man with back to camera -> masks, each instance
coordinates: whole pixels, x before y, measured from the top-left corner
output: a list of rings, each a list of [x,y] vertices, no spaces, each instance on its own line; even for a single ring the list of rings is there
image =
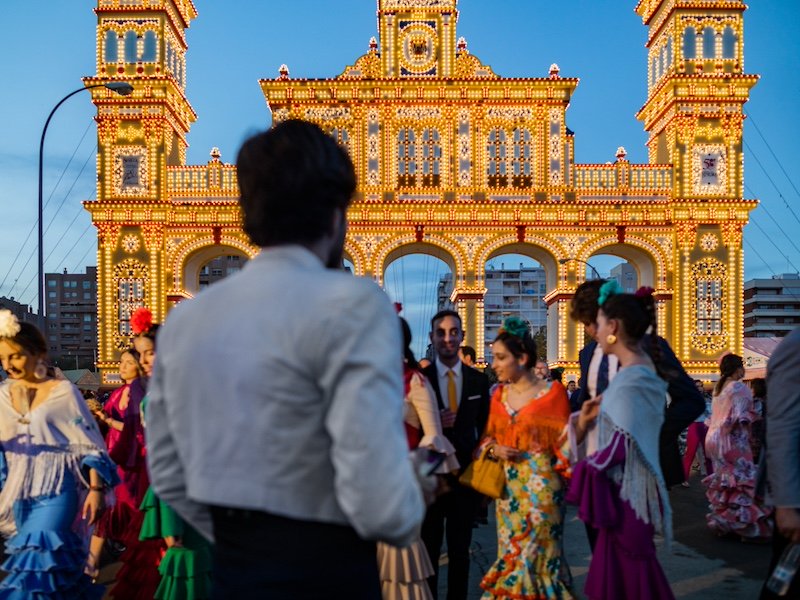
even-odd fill
[[[347,274],[341,269],[347,210],[356,186],[354,169],[347,153],[315,124],[290,119],[245,141],[237,162],[244,230],[261,252],[240,271],[176,307],[159,333],[159,351],[151,385],[147,415],[148,461],[155,492],[214,542],[214,599],[262,597],[284,599],[349,598],[380,600],[374,539],[402,546],[417,537],[424,512],[423,497],[408,455],[403,425],[402,343],[396,314],[388,298],[373,282]]]
[[[459,349],[464,336],[460,315],[453,310],[442,310],[432,318],[430,337],[435,353],[434,362],[423,371],[434,389],[441,416],[443,431],[453,444],[462,472],[472,460],[472,455],[485,428],[489,410],[489,382],[484,374],[464,364],[459,358]],[[446,535],[448,558],[447,600],[461,600],[467,598],[469,570],[469,550],[473,525],[481,496],[472,489],[459,484],[454,475],[448,479],[451,491],[438,498],[428,509],[422,528],[422,538],[434,567],[434,574],[428,581],[434,597],[438,597],[438,562],[443,539]]]

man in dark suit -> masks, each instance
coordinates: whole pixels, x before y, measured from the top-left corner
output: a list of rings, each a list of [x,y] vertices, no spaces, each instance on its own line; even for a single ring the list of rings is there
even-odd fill
[[[432,318],[430,336],[435,352],[434,362],[423,371],[434,389],[440,411],[444,433],[453,444],[462,472],[472,460],[472,455],[485,428],[489,410],[489,381],[484,374],[463,364],[459,357],[459,348],[464,337],[460,316],[455,311],[443,310]],[[473,524],[480,499],[479,494],[470,488],[460,485],[455,475],[448,478],[451,491],[438,498],[428,509],[422,528],[422,538],[434,568],[434,574],[428,581],[434,598],[438,597],[438,561],[444,536],[446,535],[448,552],[448,600],[460,600],[468,598],[469,554]]]
[[[643,344],[654,363],[660,376],[667,382],[670,401],[665,413],[665,420],[661,429],[659,442],[661,468],[668,487],[681,483],[685,480],[678,443],[679,436],[705,409],[704,399],[666,341],[652,332],[644,337]],[[601,394],[617,372],[617,362],[614,356],[604,356],[595,340],[599,290],[605,280],[589,280],[578,287],[572,300],[570,314],[572,318],[583,323],[587,335],[592,339],[579,353],[581,376],[579,384],[581,391],[579,406],[586,400]]]

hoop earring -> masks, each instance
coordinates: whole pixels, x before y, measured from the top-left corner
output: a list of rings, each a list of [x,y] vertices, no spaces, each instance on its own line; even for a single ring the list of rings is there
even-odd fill
[[[33,373],[34,377],[39,380],[44,380],[47,376],[47,367],[45,363],[40,359],[37,363]]]
[[[613,334],[608,334],[606,338],[606,340],[607,344],[611,345],[615,344],[617,340],[617,336]]]

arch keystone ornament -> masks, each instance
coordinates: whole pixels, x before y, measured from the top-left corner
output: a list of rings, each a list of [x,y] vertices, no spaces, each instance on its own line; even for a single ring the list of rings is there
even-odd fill
[[[622,146],[596,163],[576,164],[575,146],[580,140],[569,128],[568,108],[581,76],[544,63],[529,77],[505,78],[483,62],[457,33],[459,18],[469,19],[468,3],[460,16],[458,0],[377,0],[378,31],[362,31],[360,40],[376,35],[337,77],[291,72],[285,64],[259,81],[274,124],[293,117],[316,122],[351,154],[358,176],[358,189],[350,210],[345,252],[356,274],[382,282],[387,263],[414,251],[442,258],[452,268],[452,300],[464,322],[467,341],[483,359],[488,332],[484,326],[486,261],[506,253],[525,254],[543,265],[546,283],[548,362],[575,375],[584,332],[568,318],[569,301],[586,274],[580,263],[599,253],[615,254],[633,263],[642,282],[655,287],[660,330],[692,376],[710,378],[716,374],[715,358],[726,349],[742,354],[742,230],[758,201],[743,198],[743,108],[758,77],[743,72],[743,2],[648,0],[615,4],[615,10],[636,10],[647,30],[647,71],[639,74],[648,98],[637,116],[647,132],[648,163],[632,164]],[[197,15],[193,2],[141,2],[97,0],[97,72],[85,82],[129,81],[135,92],[123,98],[92,90],[98,122],[98,200],[84,203],[98,231],[99,364],[106,384],[115,369],[129,311],[137,304],[147,305],[160,321],[174,304],[198,293],[194,272],[200,261],[231,253],[250,258],[258,252],[242,232],[235,167],[214,151],[205,165],[186,165],[187,134],[196,117],[186,95],[186,30]]]

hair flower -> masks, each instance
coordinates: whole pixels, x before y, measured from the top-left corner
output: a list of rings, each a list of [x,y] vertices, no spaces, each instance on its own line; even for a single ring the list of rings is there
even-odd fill
[[[394,302],[394,307],[395,311],[398,315],[402,312],[403,308],[403,307],[402,303],[398,302]]]
[[[651,297],[653,296],[655,290],[651,287],[647,286],[643,286],[636,290],[634,295],[638,298]]]
[[[524,338],[525,334],[530,332],[529,326],[523,319],[513,316],[505,318],[500,329],[501,332],[504,331],[511,335],[521,338]]]
[[[612,296],[623,293],[624,291],[616,279],[609,279],[600,287],[598,298],[598,305],[601,306]]]
[[[134,311],[130,318],[130,324],[131,330],[134,335],[139,335],[149,330],[153,325],[152,314],[150,310],[144,307],[140,307]]]
[[[17,318],[9,309],[2,309],[0,312],[0,338],[13,338],[21,331],[21,327]]]

